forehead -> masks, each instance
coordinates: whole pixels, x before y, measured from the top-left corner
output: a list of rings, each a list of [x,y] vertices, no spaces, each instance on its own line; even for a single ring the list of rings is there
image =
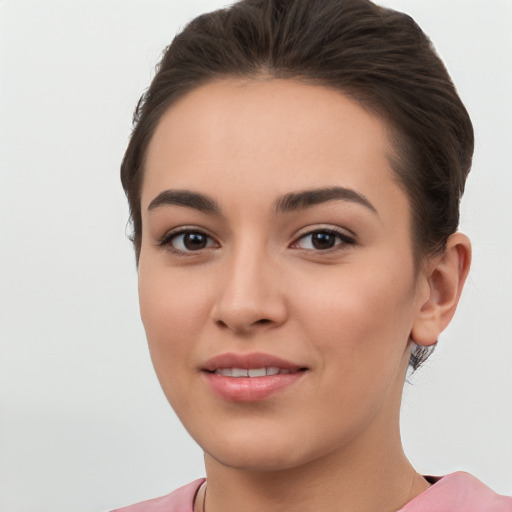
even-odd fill
[[[293,188],[299,189],[339,185],[356,189],[366,194],[372,189],[376,192],[385,185],[395,181],[389,158],[393,152],[387,124],[338,91],[321,86],[276,79],[262,80],[223,80],[207,84],[190,92],[169,108],[158,124],[148,150],[142,194],[143,208],[159,192],[167,188],[193,188],[208,192],[222,185],[230,188],[235,182],[239,190],[249,187],[263,197],[271,186],[275,195],[288,193]]]

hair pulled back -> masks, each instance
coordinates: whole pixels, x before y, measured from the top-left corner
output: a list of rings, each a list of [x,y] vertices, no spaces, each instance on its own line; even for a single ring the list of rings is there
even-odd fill
[[[150,86],[140,99],[134,114],[133,130],[121,167],[121,181],[128,199],[133,230],[132,237],[137,259],[140,254],[142,231],[140,199],[146,153],[157,124],[168,107],[193,89],[217,79],[237,77],[246,79],[265,77],[297,80],[333,88],[350,97],[385,120],[392,131],[395,154],[393,165],[399,183],[408,195],[411,207],[414,251],[417,259],[443,251],[447,238],[456,231],[459,221],[459,205],[473,154],[474,136],[470,118],[456,91],[447,71],[428,38],[409,15],[378,6],[367,0],[242,0],[229,7],[202,15],[191,21],[166,49]],[[429,349],[420,349],[411,356],[411,365],[416,368],[429,354]]]

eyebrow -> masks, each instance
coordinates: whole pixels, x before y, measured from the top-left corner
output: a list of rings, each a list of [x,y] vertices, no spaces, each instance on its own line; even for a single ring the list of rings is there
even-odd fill
[[[278,199],[275,204],[274,209],[277,213],[282,213],[306,209],[319,204],[334,200],[339,200],[351,202],[359,204],[367,208],[374,213],[378,215],[377,210],[365,196],[351,189],[337,186],[289,193]]]
[[[186,190],[165,190],[156,196],[151,202],[148,207],[148,211],[156,209],[162,206],[173,205],[191,208],[204,212],[220,215],[221,211],[216,201],[206,195]]]
[[[306,209],[316,205],[335,200],[339,200],[351,202],[362,205],[374,213],[379,215],[376,209],[365,196],[349,188],[341,187],[330,187],[306,190],[286,194],[277,199],[274,204],[274,211],[277,213],[286,213]],[[222,214],[221,210],[217,202],[212,198],[204,194],[185,190],[174,190],[170,189],[162,192],[155,197],[148,206],[148,211],[154,210],[163,206],[173,205],[195,209],[202,212],[218,215]]]

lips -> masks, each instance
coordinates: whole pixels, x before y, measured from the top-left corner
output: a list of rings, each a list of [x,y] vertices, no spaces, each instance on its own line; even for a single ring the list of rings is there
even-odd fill
[[[218,396],[226,400],[243,402],[260,401],[269,398],[278,392],[301,380],[308,368],[271,355],[261,353],[243,354],[225,353],[210,359],[201,368],[204,377],[210,389]]]
[[[278,367],[264,367],[262,368],[247,369],[243,368],[222,368],[216,369],[214,373],[229,377],[239,378],[244,377],[264,377],[269,375],[288,374],[292,371],[287,369],[282,369]]]

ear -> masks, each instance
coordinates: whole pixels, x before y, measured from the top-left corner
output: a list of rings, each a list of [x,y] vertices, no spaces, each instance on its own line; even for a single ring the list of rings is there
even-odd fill
[[[456,233],[449,236],[444,254],[433,257],[426,265],[426,278],[429,291],[421,306],[412,328],[411,337],[418,345],[427,346],[435,344],[441,332],[447,327],[453,316],[457,307],[462,290],[469,271],[471,259],[471,244],[468,238],[461,233]]]

